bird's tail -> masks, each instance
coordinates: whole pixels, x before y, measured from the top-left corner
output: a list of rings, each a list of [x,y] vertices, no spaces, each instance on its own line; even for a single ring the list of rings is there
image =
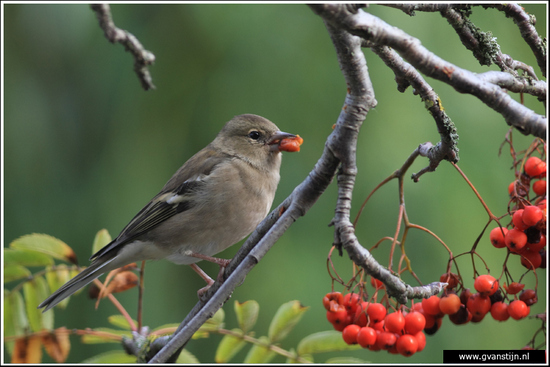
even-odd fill
[[[118,267],[110,263],[114,260],[115,256],[108,256],[110,257],[103,256],[94,260],[92,264],[66,283],[41,303],[37,308],[44,308],[43,313],[56,306],[60,302],[88,284],[106,272]]]

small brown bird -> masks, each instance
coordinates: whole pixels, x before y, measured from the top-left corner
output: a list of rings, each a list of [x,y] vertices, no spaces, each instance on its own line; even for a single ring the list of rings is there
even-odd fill
[[[270,121],[257,115],[245,114],[235,117],[226,124],[211,143],[188,160],[172,177],[155,197],[137,214],[115,239],[93,255],[91,265],[61,287],[38,306],[46,311],[105,273],[133,262],[148,260],[166,259],[174,263],[190,265],[206,280],[206,275],[194,263],[218,253],[241,240],[253,231],[270,211],[280,177],[281,150],[289,150],[281,142],[285,139],[296,139],[295,135],[282,132]]]

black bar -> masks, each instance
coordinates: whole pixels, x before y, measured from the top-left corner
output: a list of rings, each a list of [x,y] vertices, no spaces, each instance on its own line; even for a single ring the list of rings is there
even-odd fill
[[[546,364],[546,350],[443,350],[443,363],[470,364],[481,364],[485,363],[494,364]]]

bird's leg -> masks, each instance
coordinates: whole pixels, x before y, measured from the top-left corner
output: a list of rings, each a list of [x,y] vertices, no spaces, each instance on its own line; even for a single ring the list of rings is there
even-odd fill
[[[223,274],[225,267],[229,264],[231,260],[213,257],[190,251],[187,251],[186,254],[188,256],[194,257],[211,262],[218,264],[220,267],[217,277],[217,280],[221,283],[224,281]],[[206,281],[207,285],[197,291],[197,293],[200,299],[206,292],[214,283],[214,280],[203,271],[198,265],[194,264],[190,264],[191,268],[196,272]]]

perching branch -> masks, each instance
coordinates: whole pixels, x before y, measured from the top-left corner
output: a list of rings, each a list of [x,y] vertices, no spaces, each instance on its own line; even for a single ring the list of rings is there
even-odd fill
[[[123,44],[126,50],[132,53],[135,61],[134,64],[134,70],[138,76],[144,90],[155,89],[148,67],[148,66],[153,64],[155,60],[155,55],[144,48],[135,36],[126,31],[116,27],[113,21],[109,4],[92,4],[91,7],[96,13],[101,28],[104,30],[105,36],[111,43],[119,43]]]

